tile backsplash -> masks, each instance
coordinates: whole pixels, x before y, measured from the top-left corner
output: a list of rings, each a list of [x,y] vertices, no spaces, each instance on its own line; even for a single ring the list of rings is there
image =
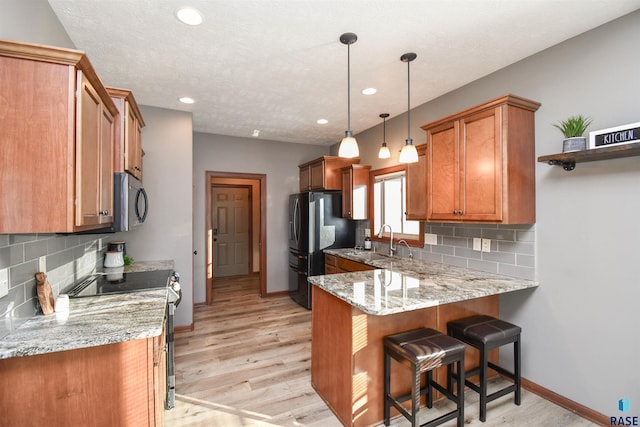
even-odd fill
[[[431,245],[425,244],[423,248],[411,248],[411,252],[414,258],[446,264],[459,266],[477,270],[530,280],[536,280],[535,267],[535,225],[456,224],[446,223],[424,223],[424,232],[437,235],[437,245]],[[473,251],[473,237],[491,239],[491,245],[490,252]],[[358,245],[363,245],[365,230],[369,228],[369,221],[358,221],[356,241]],[[399,245],[396,252],[400,256],[409,256],[409,249],[403,245]],[[377,251],[388,252],[388,243],[374,242]]]
[[[102,262],[102,255],[112,235],[67,235],[45,234],[19,234],[15,235],[0,235],[0,269],[9,268],[9,295],[0,298],[0,337],[6,335],[11,329],[19,326],[39,311],[36,287],[35,273],[39,271],[39,257],[45,257],[47,278],[52,287],[54,296],[56,296],[78,280],[92,273],[98,264]]]

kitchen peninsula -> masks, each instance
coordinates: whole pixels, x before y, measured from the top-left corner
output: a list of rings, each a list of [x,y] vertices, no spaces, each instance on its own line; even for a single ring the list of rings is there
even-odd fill
[[[325,250],[328,255],[359,263],[374,269],[336,274],[309,277],[309,282],[313,284],[312,313],[312,356],[311,365],[312,385],[345,426],[366,426],[382,422],[383,416],[383,353],[382,340],[384,336],[420,327],[428,327],[446,332],[446,322],[475,314],[499,316],[499,294],[537,287],[536,282],[435,263],[398,257],[389,257],[374,253],[349,249]],[[469,347],[465,356],[467,368],[477,363],[477,353]],[[399,392],[402,385],[393,383],[392,392]],[[394,372],[391,377],[402,378],[402,372]],[[392,371],[399,368],[392,363]]]

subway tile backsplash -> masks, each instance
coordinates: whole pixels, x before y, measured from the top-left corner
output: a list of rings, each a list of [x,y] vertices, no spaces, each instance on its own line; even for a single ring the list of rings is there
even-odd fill
[[[39,312],[35,275],[39,270],[39,260],[42,256],[46,257],[46,270],[47,278],[56,296],[78,280],[94,272],[97,265],[102,262],[102,255],[112,235],[67,235],[45,234],[21,234],[17,235],[0,235],[0,268],[9,268],[9,295],[0,298],[0,338]]]
[[[535,225],[458,224],[440,223],[424,223],[424,232],[438,235],[438,245],[426,245],[422,248],[410,248],[414,258],[514,277],[531,280],[536,280],[535,267]],[[491,239],[491,252],[473,251],[473,237]],[[365,230],[369,228],[369,221],[358,221],[356,241],[358,245],[363,245]],[[386,253],[388,249],[388,243],[373,242],[377,251]],[[409,256],[409,250],[403,245],[399,245],[397,251],[398,256]]]

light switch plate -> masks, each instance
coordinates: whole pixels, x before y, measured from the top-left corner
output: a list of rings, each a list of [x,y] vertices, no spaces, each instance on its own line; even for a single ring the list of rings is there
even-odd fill
[[[9,281],[9,272],[8,268],[2,268],[4,269],[0,269],[0,298],[4,297],[4,296],[8,295]]]
[[[482,249],[482,239],[480,238],[473,238],[473,250],[476,251],[481,251]]]
[[[491,250],[491,240],[489,239],[484,239],[483,237],[482,242],[482,252],[490,252]]]
[[[425,233],[425,239],[424,243],[426,244],[433,245],[437,245],[437,234]]]
[[[46,272],[46,256],[40,256],[39,259],[39,272],[47,273]]]

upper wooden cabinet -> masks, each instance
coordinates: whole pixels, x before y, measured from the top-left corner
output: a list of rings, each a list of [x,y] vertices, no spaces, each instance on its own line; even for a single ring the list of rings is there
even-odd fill
[[[368,218],[368,194],[371,165],[352,164],[352,165],[342,168],[342,217],[357,220],[363,220]]]
[[[354,159],[342,158],[334,156],[324,156],[300,165],[299,166],[299,185],[300,191],[321,190],[341,190],[342,186],[342,179],[341,168],[355,163],[359,163],[359,159]]]
[[[407,164],[406,171],[406,211],[405,215],[407,220],[427,220],[427,199],[426,195],[427,175],[427,143],[416,146],[418,154],[418,162]]]
[[[145,125],[143,118],[133,94],[130,90],[114,88],[107,88],[107,91],[121,114],[116,122],[115,131],[116,135],[115,146],[114,168],[116,172],[126,172],[132,175],[141,181],[143,176],[142,161],[142,129]]]
[[[74,232],[102,228],[113,221],[113,169],[114,121],[118,111],[84,53],[79,51],[0,40],[0,138],[3,154],[0,158],[0,234]]]
[[[539,103],[511,95],[510,94],[421,127],[427,132],[427,220],[453,222],[486,222],[508,224],[535,224],[535,156],[534,113],[540,107]]]

